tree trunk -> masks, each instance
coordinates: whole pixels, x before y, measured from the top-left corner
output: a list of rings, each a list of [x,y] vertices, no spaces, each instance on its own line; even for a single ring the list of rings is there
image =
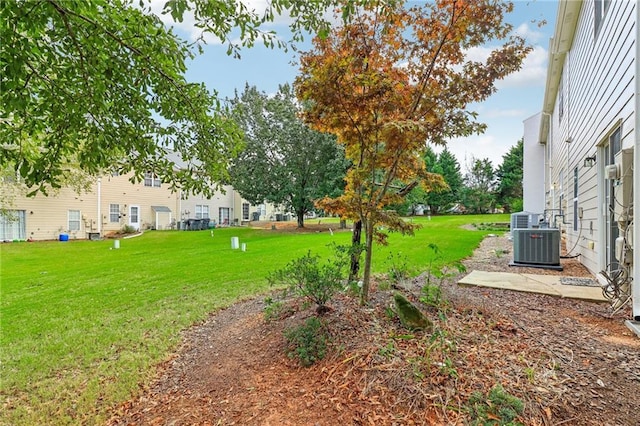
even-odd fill
[[[353,228],[352,241],[351,260],[350,271],[348,281],[352,282],[356,281],[359,273],[360,264],[361,246],[361,239],[362,221],[356,221]]]
[[[360,304],[365,306],[368,302],[368,299],[370,280],[371,263],[372,257],[373,233],[373,224],[371,220],[366,224],[365,231],[365,239],[366,243],[365,250],[365,258],[363,278],[363,283],[360,296]]]
[[[300,228],[304,228],[304,213],[305,213],[303,209],[301,209],[296,212],[297,218],[297,227]]]

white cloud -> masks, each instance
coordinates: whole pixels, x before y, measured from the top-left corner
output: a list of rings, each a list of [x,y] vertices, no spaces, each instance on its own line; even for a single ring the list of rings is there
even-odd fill
[[[509,87],[526,87],[537,86],[544,87],[546,76],[548,54],[546,49],[536,45],[523,61],[521,69],[513,74],[508,75],[505,79],[496,81],[496,87],[499,89]],[[484,46],[471,48],[465,53],[468,60],[483,62],[487,59],[494,48]]]
[[[528,87],[535,86],[544,87],[546,79],[547,64],[548,56],[547,50],[537,45],[523,61],[522,68],[517,72],[509,75],[503,80],[496,82],[496,85],[499,89],[507,87]]]
[[[503,158],[515,144],[517,139],[513,141],[500,135],[499,130],[496,131],[499,133],[489,132],[479,135],[457,138],[450,140],[447,144],[447,149],[457,158],[463,176],[472,165],[472,160],[477,159],[481,160],[486,158],[490,160],[495,170],[503,162]],[[440,153],[444,147],[433,147],[436,153]]]
[[[163,10],[166,0],[150,0],[149,5],[151,12],[157,16],[166,26],[185,34],[189,41],[193,42],[202,37],[207,44],[217,45],[222,44],[222,41],[209,33],[203,33],[202,29],[196,27],[196,20],[192,11],[185,11],[181,22],[175,22],[170,13],[163,13]]]
[[[544,32],[533,29],[530,26],[528,22],[523,23],[514,30],[514,34],[518,35],[526,40],[530,43],[536,43],[546,38]]]
[[[504,109],[488,109],[482,112],[482,118],[490,119],[495,118],[510,118],[515,117],[520,118],[527,115],[529,112],[524,109],[508,109],[510,108]]]
[[[465,55],[467,60],[479,62],[485,62],[494,48],[486,46],[480,46],[478,47],[474,47],[466,51]]]

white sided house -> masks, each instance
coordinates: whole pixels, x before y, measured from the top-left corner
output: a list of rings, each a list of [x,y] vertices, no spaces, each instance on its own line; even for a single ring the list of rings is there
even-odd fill
[[[638,142],[640,135],[640,63],[639,31],[640,12],[636,1],[575,0],[560,0],[554,36],[551,40],[546,86],[542,113],[525,120],[524,161],[524,210],[540,214],[550,226],[560,228],[566,239],[567,254],[576,256],[598,279],[611,301],[612,310],[627,310],[631,304],[628,326],[640,335],[640,267],[640,250],[634,250],[640,215],[640,208],[633,209],[634,200],[640,197],[640,173],[634,166],[639,160]]]

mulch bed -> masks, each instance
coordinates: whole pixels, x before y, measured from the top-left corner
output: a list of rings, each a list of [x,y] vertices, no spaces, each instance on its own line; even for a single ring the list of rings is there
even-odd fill
[[[192,425],[196,424],[253,425],[353,425],[468,424],[472,417],[470,399],[474,395],[485,395],[497,385],[524,402],[524,410],[517,420],[526,425],[637,425],[640,388],[640,340],[622,324],[629,312],[611,315],[608,305],[495,289],[458,287],[454,280],[441,283],[448,305],[423,308],[436,325],[433,333],[406,331],[389,311],[393,291],[379,290],[374,282],[370,306],[362,307],[353,296],[341,295],[331,302],[331,311],[322,317],[333,342],[328,357],[306,369],[287,357],[283,330],[301,323],[315,312],[293,301],[282,320],[264,321],[262,298],[246,301],[214,314],[207,321],[184,332],[183,343],[172,358],[158,368],[157,380],[143,388],[138,396],[115,409],[108,425]],[[498,256],[494,248],[505,244],[499,238],[486,240],[467,265],[468,271],[480,266],[498,268],[509,256]],[[403,292],[416,302],[427,277],[422,276],[405,285]],[[569,271],[570,277],[586,273],[574,264]]]

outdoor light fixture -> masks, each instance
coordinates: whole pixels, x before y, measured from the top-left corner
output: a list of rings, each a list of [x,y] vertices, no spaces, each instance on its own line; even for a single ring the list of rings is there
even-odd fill
[[[594,154],[593,156],[589,156],[584,159],[584,161],[583,165],[586,169],[587,167],[589,168],[593,167],[596,163],[596,157]]]

